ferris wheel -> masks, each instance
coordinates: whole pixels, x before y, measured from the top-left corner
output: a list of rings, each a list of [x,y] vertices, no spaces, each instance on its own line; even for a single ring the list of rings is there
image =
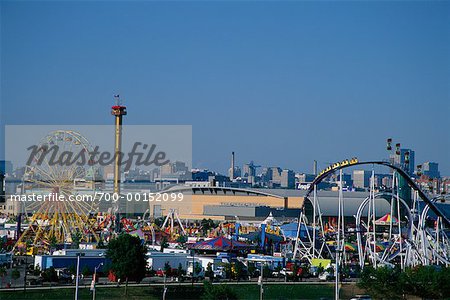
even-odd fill
[[[91,155],[94,150],[87,139],[77,132],[65,130],[56,130],[46,135],[40,142],[29,161],[23,179],[23,195],[32,195],[36,198],[40,196],[41,201],[26,201],[23,207],[23,211],[26,216],[31,216],[28,220],[28,227],[15,245],[25,242],[36,246],[57,243],[72,242],[75,238],[80,241],[86,241],[99,238],[92,229],[93,221],[92,215],[97,209],[97,203],[94,196],[100,176],[98,169],[93,163]]]

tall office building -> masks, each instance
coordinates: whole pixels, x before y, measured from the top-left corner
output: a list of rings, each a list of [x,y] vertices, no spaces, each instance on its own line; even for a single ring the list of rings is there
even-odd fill
[[[286,188],[290,189],[295,188],[295,172],[286,169],[282,171],[280,175],[280,185],[282,188]]]
[[[313,182],[316,176],[317,175],[312,174],[300,173],[301,174],[296,174],[296,176],[298,180],[299,183],[309,183]]]
[[[267,173],[268,177],[268,181],[269,180],[276,183],[280,183],[281,179],[281,175],[282,169],[279,167],[269,167]]]
[[[13,165],[11,161],[0,160],[0,173],[1,173],[5,175],[10,175],[11,177],[13,170]]]
[[[415,166],[415,153],[413,150],[409,149],[400,149],[400,155],[395,154],[391,155],[391,162],[401,167],[407,174],[411,176],[414,174]],[[406,153],[409,152],[409,160],[407,163],[406,158]]]
[[[233,151],[231,155],[231,165],[229,170],[228,172],[229,178],[232,182],[234,180],[236,176],[235,171],[235,152]]]
[[[370,184],[371,171],[361,170],[354,170],[353,173],[353,186],[356,188],[368,188]]]
[[[242,174],[243,177],[247,177],[254,176],[252,177],[256,176],[256,167],[253,162],[249,162],[251,163],[245,164],[243,165]]]
[[[400,154],[392,154],[390,157],[392,163],[402,168],[407,174],[411,176],[414,174],[415,166],[415,152],[410,149],[400,149]],[[410,204],[412,200],[412,193],[410,188],[406,180],[403,176],[397,175],[399,190],[399,195],[406,203]],[[406,153],[409,153],[409,161],[406,160],[407,156]]]
[[[440,175],[438,163],[432,162],[426,162],[422,164],[422,168],[423,174],[433,179],[436,178],[440,178]]]

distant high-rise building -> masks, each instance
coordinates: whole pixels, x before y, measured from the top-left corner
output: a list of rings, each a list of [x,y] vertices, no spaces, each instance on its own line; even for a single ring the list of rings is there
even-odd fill
[[[228,170],[228,176],[231,182],[232,181],[240,176],[241,178],[241,170],[237,165],[236,167],[235,160],[235,152],[232,152],[231,159],[231,165],[229,169]]]
[[[290,189],[295,188],[295,174],[292,170],[288,170],[286,169],[282,171],[280,175],[280,186],[283,188],[288,188]]]
[[[104,178],[107,181],[113,181],[114,179],[114,165],[108,165],[103,168]]]
[[[302,174],[296,174],[296,176],[298,180],[299,183],[311,183],[315,179],[316,175],[312,174],[300,173]]]
[[[185,162],[178,161],[174,161],[176,162],[171,163],[172,168],[172,172],[175,173],[183,173],[188,172],[189,169]]]
[[[353,186],[353,181],[350,174],[343,173],[343,182],[342,182],[344,187],[348,187]],[[336,177],[336,182],[339,183],[340,181],[340,174],[337,174]]]
[[[0,202],[5,202],[5,176],[0,171]]]
[[[354,170],[353,173],[353,186],[356,188],[368,188],[370,183],[371,172],[370,171],[362,170]]]
[[[440,178],[440,175],[438,163],[432,162],[426,162],[422,164],[422,168],[423,174],[429,177],[430,178]]]
[[[412,175],[414,174],[415,166],[415,153],[413,150],[409,149],[400,149],[400,153],[399,155],[395,154],[392,154],[390,158],[392,163],[393,163],[401,167],[408,175]],[[406,161],[407,155],[405,154],[409,153],[409,161]]]
[[[256,176],[256,167],[253,162],[249,162],[251,163],[245,164],[243,166],[242,173],[242,177],[247,177],[254,176],[252,177]]]
[[[237,177],[241,177],[242,175],[241,168],[239,166],[235,166],[235,176]]]
[[[232,180],[234,179],[236,175],[235,174],[235,155],[234,150],[231,155],[231,165],[229,171],[229,179]]]
[[[268,175],[271,175],[271,179],[269,179],[274,185],[278,185],[283,188],[295,188],[295,174],[296,173],[291,170],[286,169],[282,170],[281,168],[277,167],[272,167],[268,169]]]
[[[384,176],[382,179],[382,186],[386,187],[387,188],[391,188],[392,186],[392,176]]]
[[[11,175],[13,171],[13,165],[11,161],[0,160],[0,173],[4,174],[5,175]]]
[[[278,182],[279,184],[280,180],[282,169],[278,167],[269,167],[266,174],[268,178],[269,181]]]

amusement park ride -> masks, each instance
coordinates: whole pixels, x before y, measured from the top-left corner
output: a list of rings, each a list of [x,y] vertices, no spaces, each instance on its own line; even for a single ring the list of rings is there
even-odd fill
[[[40,151],[33,158],[32,162],[26,168],[22,184],[22,194],[47,194],[60,195],[67,198],[81,193],[85,194],[96,190],[96,178],[98,171],[95,167],[88,164],[81,166],[74,164],[70,165],[54,164],[49,162],[50,156],[45,154],[45,150],[53,146],[58,147],[59,151],[71,151],[75,153],[90,153],[93,149],[89,142],[80,134],[73,131],[58,130],[50,133],[41,140],[39,147]],[[85,240],[96,240],[99,236],[91,229],[92,222],[91,215],[95,210],[95,201],[44,201],[40,202],[26,202],[23,208],[23,214],[19,216],[18,229],[23,217],[31,216],[27,223],[28,227],[19,237],[15,247],[22,247],[26,244],[44,246],[52,243],[72,242],[74,235],[78,233]]]
[[[448,200],[447,196],[442,195],[431,199],[421,190],[405,170],[405,166],[395,164],[389,161],[376,161],[360,162],[354,158],[333,164],[318,174],[308,190],[305,200],[312,203],[313,210],[310,222],[303,212],[300,215],[296,241],[293,256],[310,260],[317,258],[334,258],[340,264],[349,263],[347,254],[348,242],[356,237],[357,245],[348,251],[357,251],[356,259],[362,269],[367,263],[374,266],[381,265],[398,265],[402,268],[409,266],[437,264],[450,266],[450,242],[448,234],[450,223],[449,219],[436,205],[437,201],[444,202]],[[372,173],[370,183],[370,194],[360,205],[355,216],[355,228],[350,228],[345,225],[344,210],[345,200],[343,196],[342,179],[339,180],[339,196],[336,204],[338,213],[337,220],[337,226],[331,229],[326,227],[322,218],[317,190],[318,184],[333,173],[339,172],[339,178],[343,178],[342,170],[357,165],[367,165],[372,166]],[[392,186],[390,191],[377,193],[374,185],[375,181],[375,174],[373,168],[376,164],[392,169]],[[384,220],[376,220],[377,201],[388,201],[390,206],[390,212]],[[428,223],[430,210],[434,213],[437,219],[434,225],[430,227]],[[311,224],[312,230],[307,230],[306,238],[300,239],[300,229],[306,227]],[[406,190],[411,192],[411,199],[403,199],[400,195],[400,191],[404,195]],[[395,154],[399,156],[400,144],[396,144]],[[392,150],[391,144],[392,140],[388,139],[387,150]],[[405,156],[405,165],[409,162],[408,152]],[[420,165],[418,171],[420,176]]]
[[[310,186],[305,197],[312,205],[312,216],[307,216],[303,208],[300,213],[292,258],[311,260],[316,259],[334,259],[340,265],[356,261],[362,268],[367,265],[398,265],[402,268],[409,266],[437,264],[450,265],[450,242],[447,230],[450,226],[450,219],[435,205],[439,201],[444,202],[449,199],[445,196],[431,198],[423,192],[405,170],[405,166],[389,161],[374,161],[360,162],[355,158],[333,164],[318,174]],[[162,234],[173,240],[181,235],[186,236],[198,231],[198,228],[185,228],[178,216],[176,210],[171,209],[160,228],[150,221],[148,209],[136,223],[121,218],[118,205],[111,207],[104,217],[98,210],[97,201],[65,201],[53,202],[32,203],[25,206],[23,213],[18,222],[18,229],[23,218],[28,228],[20,235],[14,249],[27,249],[30,245],[47,251],[50,244],[72,243],[77,235],[79,241],[94,242],[101,240],[102,232],[115,230],[115,235],[121,231],[148,233],[155,245],[155,235]],[[49,156],[37,153],[32,162],[27,166],[22,185],[23,193],[58,193],[66,196],[89,193],[94,194],[98,186],[98,171],[94,165],[88,163],[84,166],[59,164],[53,165],[48,162]],[[344,218],[343,169],[359,165],[372,166],[369,196],[361,203],[354,216],[354,227],[349,226],[348,219]],[[93,149],[89,142],[76,131],[58,130],[50,133],[42,139],[39,145],[43,150],[56,145],[62,151],[91,153]],[[336,206],[338,214],[335,223],[329,224],[322,217],[318,192],[318,185],[329,176],[339,171],[338,199]],[[111,112],[115,117],[115,147],[114,186],[113,193],[120,194],[120,157],[122,138],[122,117],[127,114],[126,107],[121,105],[118,95]],[[375,189],[375,174],[373,168],[376,164],[391,169],[392,185],[390,189],[380,192]],[[377,219],[377,204],[381,201],[388,201],[390,208],[390,212],[383,220]],[[436,218],[434,226],[429,224],[429,217],[432,212]],[[388,139],[387,150],[392,150],[392,140]],[[399,155],[400,144],[396,144],[395,155]],[[409,160],[408,153],[405,153],[405,162]],[[301,237],[301,230],[306,228],[305,234]],[[406,190],[411,195],[404,198]]]
[[[98,187],[98,169],[91,160],[95,159],[90,156],[94,149],[82,135],[75,131],[57,130],[50,133],[42,139],[32,160],[31,164],[27,165],[22,185],[23,194],[31,194],[35,193],[61,195],[67,200],[71,196],[91,193],[92,201],[54,201],[32,202],[24,206],[23,214],[19,216],[18,225],[19,238],[14,248],[27,248],[28,243],[37,248],[49,248],[50,244],[72,243],[75,237],[81,242],[100,241],[96,230],[106,222],[115,222],[115,229],[121,229],[118,201],[106,219],[99,224],[94,216],[98,211],[98,202],[95,198],[95,192]],[[122,117],[127,114],[126,106],[121,105],[119,95],[115,95],[115,104],[112,108],[111,113],[115,118],[114,194],[120,194],[120,166],[122,138]],[[61,153],[79,153],[88,155],[90,161],[85,164],[71,163],[73,164],[51,163],[52,156],[47,155],[53,146]],[[26,231],[20,234],[22,216],[32,215],[28,222]]]

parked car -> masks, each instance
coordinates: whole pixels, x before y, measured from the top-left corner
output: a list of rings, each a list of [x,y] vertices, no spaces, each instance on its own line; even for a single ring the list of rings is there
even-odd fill
[[[215,270],[214,271],[214,278],[217,279],[222,279],[226,278],[226,274],[224,268],[220,266]]]
[[[287,276],[290,277],[288,276],[293,276],[294,272],[290,269],[284,268],[280,271],[280,275],[283,277]]]
[[[316,277],[319,276],[318,269],[320,269],[316,266],[310,266],[310,270],[309,272],[312,277]]]
[[[321,280],[325,281],[332,280],[334,277],[334,273],[331,273],[327,271],[326,271],[322,273],[317,277]]]
[[[43,278],[40,276],[31,275],[27,275],[26,282],[26,284],[31,286],[32,285],[42,285],[43,281]]]
[[[69,283],[73,282],[73,277],[71,272],[66,268],[61,268],[63,269],[57,269],[55,270],[57,274],[58,278],[58,281],[64,283]]]

